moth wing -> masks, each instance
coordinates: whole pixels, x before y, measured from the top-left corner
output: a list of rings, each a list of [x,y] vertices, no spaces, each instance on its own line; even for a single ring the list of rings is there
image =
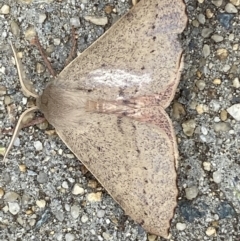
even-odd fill
[[[177,193],[176,180],[176,174],[174,162],[174,152],[173,143],[169,137],[168,130],[162,126],[157,125],[145,118],[152,112],[150,119],[158,119],[158,114],[162,118],[167,114],[161,114],[163,109],[154,110],[155,117],[151,109],[143,110],[143,114],[139,113],[137,117],[119,117],[113,114],[81,113],[82,118],[76,126],[81,126],[77,128],[71,126],[63,128],[57,128],[57,132],[60,137],[71,150],[99,181],[108,192],[120,205],[131,218],[142,225],[145,230],[160,236],[167,237],[170,223],[176,204]],[[163,123],[169,123],[168,119],[163,119]]]
[[[180,77],[182,54],[182,49],[177,36],[185,27],[187,18],[185,12],[185,4],[180,0],[164,0],[160,1],[152,0],[142,0],[116,23],[102,36],[93,44],[63,70],[60,74],[56,84],[64,89],[78,89],[91,91],[92,96],[96,96],[96,99],[114,100],[121,97],[126,99],[146,95],[159,94],[165,91],[170,84],[172,86],[171,93],[167,95],[172,99]],[[166,103],[168,105],[171,100]]]

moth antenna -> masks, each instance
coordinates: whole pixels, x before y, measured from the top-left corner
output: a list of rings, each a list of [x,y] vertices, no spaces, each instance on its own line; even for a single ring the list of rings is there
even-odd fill
[[[23,78],[21,64],[18,57],[17,56],[16,51],[14,47],[10,41],[10,44],[14,55],[14,57],[16,64],[19,78],[21,87],[22,87],[23,91],[25,91],[28,95],[33,97],[36,98],[38,97],[38,95],[30,91],[26,86],[23,80]]]
[[[28,114],[37,110],[39,109],[37,108],[39,107],[35,106],[33,107],[32,107],[23,112],[20,117],[16,126],[12,137],[7,149],[4,154],[3,161],[4,163],[5,161],[7,156],[14,142],[14,141],[18,134],[21,129],[22,129],[23,125],[22,121],[24,117]]]

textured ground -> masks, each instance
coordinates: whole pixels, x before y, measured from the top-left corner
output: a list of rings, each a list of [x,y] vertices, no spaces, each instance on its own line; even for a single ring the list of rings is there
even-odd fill
[[[171,226],[171,241],[213,240],[236,241],[240,240],[239,210],[240,192],[240,162],[239,156],[240,112],[235,104],[240,103],[239,88],[239,43],[240,21],[239,16],[240,0],[186,0],[189,24],[180,38],[185,51],[185,66],[176,96],[172,106],[167,110],[173,120],[179,144],[180,157],[178,172],[179,201]],[[38,127],[25,128],[16,140],[9,156],[7,165],[0,164],[0,240],[69,240],[140,240],[165,240],[145,233],[143,229],[126,216],[122,210],[70,152],[45,123]],[[22,95],[8,40],[12,39],[16,47],[22,54],[22,61],[28,76],[34,83],[36,89],[42,90],[50,75],[45,69],[38,51],[26,40],[36,30],[41,42],[51,58],[55,68],[60,71],[69,52],[70,23],[75,24],[78,36],[78,51],[81,52],[93,42],[115,21],[132,6],[126,1],[100,0],[96,1],[84,0],[73,1],[29,0],[4,0],[0,0],[0,114],[0,128],[13,126],[17,117],[26,107],[31,105],[31,101]],[[104,26],[99,26],[84,20],[85,15],[107,16],[109,22]],[[2,134],[0,138],[0,152],[3,152],[10,139],[10,135]],[[107,20],[97,18],[98,22]],[[232,117],[228,112],[235,113]]]

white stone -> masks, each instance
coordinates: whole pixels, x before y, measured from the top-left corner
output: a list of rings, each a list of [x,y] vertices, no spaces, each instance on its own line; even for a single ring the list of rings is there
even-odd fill
[[[74,241],[75,239],[75,235],[70,233],[67,233],[65,236],[65,241]]]
[[[203,162],[203,169],[207,171],[210,171],[211,169],[211,163],[209,162]]]
[[[218,170],[218,171],[213,172],[213,181],[218,184],[220,183],[222,178],[221,171]]]
[[[181,231],[185,230],[186,228],[186,224],[184,223],[177,223],[176,226],[177,229]]]
[[[238,104],[233,105],[227,109],[227,111],[235,120],[240,121],[240,103]]]
[[[88,219],[87,215],[83,215],[81,218],[81,222],[84,223],[85,223],[89,220]]]
[[[7,5],[3,5],[0,10],[0,13],[3,14],[9,14],[10,12],[10,7]]]
[[[189,187],[185,189],[186,197],[188,200],[191,200],[195,198],[196,196],[197,198],[198,192],[198,188],[195,186],[191,186],[193,187]]]
[[[225,7],[225,11],[228,13],[237,13],[238,11],[236,7],[232,4],[231,3],[227,3]]]
[[[80,184],[76,183],[73,188],[72,193],[72,194],[76,195],[80,195],[84,194],[84,190],[81,186]]]
[[[206,231],[207,236],[212,236],[216,234],[216,229],[213,227],[208,227]]]
[[[37,151],[41,151],[43,149],[43,145],[42,144],[40,141],[36,141],[35,143],[34,141],[34,146]]]
[[[47,16],[45,15],[47,14],[41,13],[43,14],[39,14],[39,18],[38,21],[39,23],[43,23],[45,20]]]
[[[8,203],[9,211],[10,213],[14,215],[15,215],[20,211],[20,207],[18,203],[14,202],[10,202]]]
[[[239,79],[237,76],[235,79],[234,77],[233,83],[233,87],[238,88],[240,87],[240,84]]]
[[[36,203],[39,208],[44,208],[46,205],[46,201],[43,199],[39,200],[37,200]]]
[[[77,205],[73,205],[71,208],[71,214],[74,219],[77,219],[79,217],[80,209]]]

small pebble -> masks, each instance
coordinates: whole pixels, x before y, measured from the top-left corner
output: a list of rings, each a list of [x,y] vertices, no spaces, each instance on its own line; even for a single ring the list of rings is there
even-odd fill
[[[222,4],[223,0],[212,0],[212,2],[216,7],[220,7]]]
[[[203,169],[206,171],[211,171],[211,163],[209,162],[203,162]]]
[[[40,14],[39,15],[38,22],[41,24],[45,21],[47,16],[45,15],[47,14],[42,13]]]
[[[225,7],[225,11],[228,13],[237,13],[238,11],[236,7],[232,4],[231,3],[227,3]]]
[[[202,24],[205,24],[206,18],[205,20],[205,15],[201,13],[200,13],[198,17],[198,21]]]
[[[206,235],[209,236],[217,235],[216,234],[216,229],[213,227],[208,227],[206,231]]]
[[[218,85],[222,84],[221,83],[221,79],[216,78],[216,79],[213,80],[213,84]]]
[[[4,196],[4,200],[7,202],[12,202],[16,201],[19,197],[19,194],[15,192],[11,191],[13,192],[9,191],[11,192],[7,192]]]
[[[198,188],[195,186],[191,186],[193,187],[189,187],[185,189],[186,198],[189,200],[191,200],[197,197],[198,193]]]
[[[204,89],[206,85],[205,81],[203,80],[197,80],[196,83],[197,88],[200,90],[204,90]]]
[[[32,26],[28,28],[25,32],[25,36],[26,40],[30,40],[29,41],[33,39],[36,35],[36,31],[34,27],[33,28]]]
[[[1,147],[0,145],[0,155],[2,155],[3,156],[6,150],[6,148],[5,147]]]
[[[73,188],[72,190],[72,194],[75,195],[79,195],[80,193],[80,195],[84,194],[84,190],[79,183],[76,183]]]
[[[240,0],[230,0],[230,1],[233,5],[238,6],[240,5]]]
[[[62,186],[64,189],[68,189],[69,187],[68,182],[67,181],[63,181]]]
[[[186,229],[186,224],[184,223],[177,223],[176,226],[177,230],[182,231]]]
[[[196,125],[196,124],[195,120],[191,119],[192,120],[185,121],[182,125],[184,134],[187,136],[192,136],[194,132]]]
[[[99,218],[103,218],[105,214],[105,211],[103,210],[98,210],[97,213],[97,217]]]
[[[15,215],[20,211],[20,207],[18,203],[14,202],[9,202],[8,204],[9,212],[14,215]]]
[[[0,86],[0,96],[4,96],[7,92],[7,90],[5,86]]]
[[[4,191],[1,187],[0,190],[0,200],[4,195]]]
[[[86,16],[83,18],[87,21],[89,21],[94,24],[97,25],[103,26],[107,24],[108,22],[108,18],[106,17],[102,17],[90,16]]]
[[[157,240],[157,236],[152,234],[148,234],[148,241],[156,241]]]
[[[67,233],[65,236],[65,241],[74,241],[75,239],[75,235],[70,233]]]
[[[71,205],[71,211],[70,211],[73,218],[76,219],[78,218],[80,213],[80,209],[77,205],[73,205],[72,207]]]
[[[70,25],[76,28],[80,27],[81,25],[79,17],[72,17],[74,18],[70,18]]]
[[[231,68],[231,66],[227,64],[228,65],[224,65],[224,67],[222,69],[223,72],[227,73]]]
[[[215,123],[213,127],[216,132],[226,132],[230,130],[231,128],[230,124],[225,122],[217,122],[219,123]]]
[[[26,172],[26,165],[22,164],[19,165],[19,170],[22,172]]]
[[[237,51],[239,48],[239,44],[237,42],[235,45],[234,43],[232,47],[233,51]]]
[[[211,40],[212,39],[217,43],[223,41],[223,37],[219,35],[215,34],[211,36]]]
[[[238,88],[240,87],[240,82],[238,77],[236,77],[235,79],[234,77],[233,83],[233,87]]]
[[[220,23],[224,28],[229,29],[231,25],[231,22],[235,15],[236,14],[226,13],[218,13],[217,18]]]
[[[208,133],[208,131],[206,127],[204,125],[203,127],[202,125],[201,130],[203,134],[203,135],[207,135]]]
[[[6,105],[10,105],[12,102],[12,100],[10,96],[6,95],[5,97],[4,95],[4,104]]]
[[[221,61],[226,59],[228,55],[228,51],[226,49],[222,48],[220,50],[219,48],[216,52],[216,56],[218,57],[218,59],[222,60]]]
[[[216,171],[214,172],[213,173],[213,181],[218,184],[221,183],[221,179],[222,175],[221,176],[221,171]]]
[[[210,37],[210,36],[213,32],[213,30],[209,28],[203,28],[202,33],[201,34],[203,38],[207,38]]]
[[[88,220],[88,216],[87,215],[83,215],[81,218],[81,222],[84,223],[86,223]]]
[[[53,40],[53,44],[56,46],[60,45],[61,41],[61,39],[59,38],[54,38]]]
[[[87,200],[90,202],[98,202],[102,201],[102,192],[99,192],[95,193],[89,193],[87,196]]]
[[[39,74],[43,73],[45,70],[45,66],[43,64],[39,63],[37,63],[36,66],[36,72]]]
[[[240,121],[240,103],[238,104],[233,105],[227,109],[227,111],[235,120]]]
[[[173,107],[173,116],[175,119],[179,119],[181,116],[182,114],[183,116],[187,114],[186,113],[184,106],[180,103],[178,102],[174,102]]]
[[[0,13],[5,15],[10,13],[10,7],[7,5],[3,5],[0,10]]]
[[[13,145],[17,147],[21,146],[20,145],[20,140],[18,136],[14,141]]]
[[[37,200],[36,203],[39,208],[44,208],[46,205],[46,201],[43,199],[39,200]]]
[[[196,110],[199,115],[200,113],[200,115],[209,111],[209,110],[208,106],[203,104],[200,104],[196,106]]]
[[[43,150],[43,146],[41,142],[40,141],[36,141],[35,143],[34,141],[34,146],[36,150],[36,151],[40,151]]]
[[[220,113],[220,117],[221,121],[226,121],[228,117],[227,111],[226,110],[222,110]]]
[[[203,55],[206,59],[210,54],[210,46],[206,44],[204,44],[203,49],[202,53],[203,51]]]
[[[15,35],[17,37],[21,36],[20,35],[20,29],[17,23],[18,22],[16,22],[12,20],[10,23],[11,33],[12,31],[13,35]]]
[[[211,9],[206,9],[206,17],[209,19],[213,17],[214,15],[214,14]]]
[[[113,7],[110,5],[106,5],[104,9],[105,13],[108,14],[109,14],[113,12]]]
[[[37,181],[40,183],[46,183],[48,180],[48,175],[46,173],[42,172],[40,172],[37,177]]]
[[[98,184],[96,180],[89,180],[88,184],[88,188],[89,187],[94,189],[97,188],[97,187]]]

